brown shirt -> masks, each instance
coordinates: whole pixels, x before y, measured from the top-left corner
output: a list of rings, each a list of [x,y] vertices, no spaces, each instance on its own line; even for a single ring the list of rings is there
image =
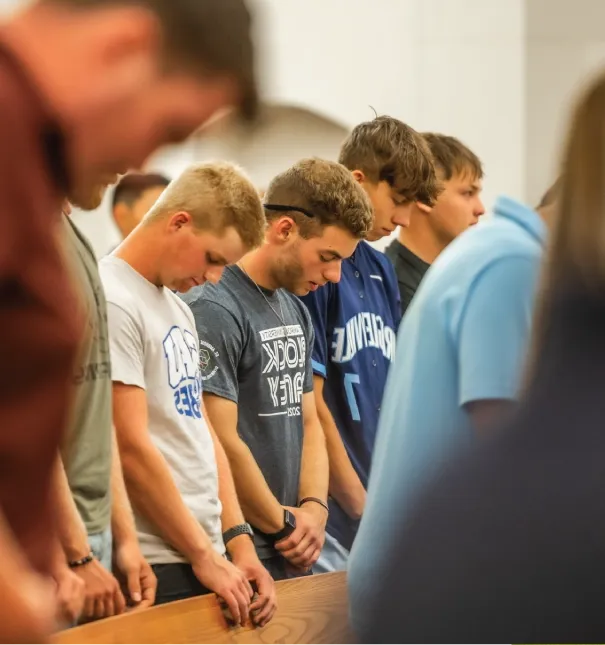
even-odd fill
[[[0,403],[0,508],[15,536],[33,565],[41,571],[48,570],[48,558],[54,530],[52,507],[49,491],[53,463],[66,421],[69,381],[81,326],[74,317],[73,295],[61,257],[58,239],[62,197],[66,192],[61,154],[61,136],[26,74],[0,41]]]

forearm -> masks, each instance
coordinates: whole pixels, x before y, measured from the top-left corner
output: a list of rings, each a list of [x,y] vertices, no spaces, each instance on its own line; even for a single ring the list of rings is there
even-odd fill
[[[112,506],[111,516],[112,534],[114,541],[118,544],[137,539],[135,522],[129,498],[126,490],[119,451],[115,434],[115,429],[112,429],[112,451],[111,484]]]
[[[348,514],[354,519],[359,519],[365,503],[366,491],[360,479],[351,462],[339,432],[331,415],[328,410],[329,419],[324,417],[323,412],[319,415],[325,435],[329,464],[329,493]]]
[[[53,491],[56,501],[56,511],[58,539],[68,561],[79,559],[87,555],[90,550],[86,528],[80,516],[73,498],[61,458],[58,454],[56,461],[55,470],[53,477]]]
[[[238,437],[233,437],[224,446],[235,484],[240,505],[246,519],[255,527],[266,533],[275,533],[282,529],[284,524],[284,509],[280,503],[273,494],[247,445]]]
[[[218,474],[219,496],[222,507],[221,521],[223,532],[244,523],[245,519],[239,503],[233,478],[227,457],[223,448],[214,431],[209,425],[214,445]],[[230,540],[226,546],[228,552],[235,561],[241,556],[251,555],[255,551],[254,544],[248,535],[242,535]]]
[[[3,600],[0,609],[0,642],[21,642],[25,643],[46,642],[53,627],[48,620],[47,598],[41,597],[36,576],[14,538],[3,517],[0,512],[0,593]]]
[[[315,497],[325,501],[328,495],[329,473],[329,465],[325,437],[318,417],[314,416],[313,418],[305,421],[301,470],[299,488],[299,500],[308,497]]]
[[[158,528],[163,538],[191,562],[198,561],[213,549],[210,539],[185,504],[162,455],[150,441],[142,441],[138,444],[120,448],[124,480],[132,505],[149,521]]]

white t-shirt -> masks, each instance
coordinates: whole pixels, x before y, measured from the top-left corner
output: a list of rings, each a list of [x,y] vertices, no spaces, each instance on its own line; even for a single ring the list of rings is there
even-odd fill
[[[218,476],[213,443],[200,407],[201,397],[201,379],[199,363],[199,344],[193,316],[189,308],[169,289],[153,285],[124,261],[109,255],[99,262],[108,305],[108,317],[113,381],[142,388],[146,391],[149,431],[152,441],[162,454],[185,503],[206,532],[219,553],[224,554],[220,519],[221,505],[218,496]],[[150,564],[159,564],[185,562],[185,558],[161,538],[157,528],[134,510],[141,551]]]

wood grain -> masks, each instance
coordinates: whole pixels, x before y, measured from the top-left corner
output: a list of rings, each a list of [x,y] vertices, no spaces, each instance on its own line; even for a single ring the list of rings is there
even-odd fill
[[[54,638],[54,643],[105,643],[109,644],[138,643],[354,643],[348,624],[348,608],[345,572],[311,576],[277,583],[278,599],[278,610],[273,620],[264,628],[256,629],[251,627],[235,628],[228,627],[214,595],[180,601],[142,611],[100,621],[59,633]]]

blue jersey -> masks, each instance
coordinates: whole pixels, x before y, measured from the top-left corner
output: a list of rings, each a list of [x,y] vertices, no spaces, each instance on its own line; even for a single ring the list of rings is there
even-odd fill
[[[367,486],[369,471],[383,393],[390,365],[394,357],[396,346],[396,333],[400,319],[400,297],[396,275],[388,258],[365,242],[361,242],[353,255],[342,263],[342,276],[339,284],[329,284],[302,298],[311,315],[315,330],[315,340],[313,352],[313,372],[324,377],[324,398],[339,430],[349,457],[363,485]],[[327,531],[345,547],[350,548],[357,526],[331,498]]]

